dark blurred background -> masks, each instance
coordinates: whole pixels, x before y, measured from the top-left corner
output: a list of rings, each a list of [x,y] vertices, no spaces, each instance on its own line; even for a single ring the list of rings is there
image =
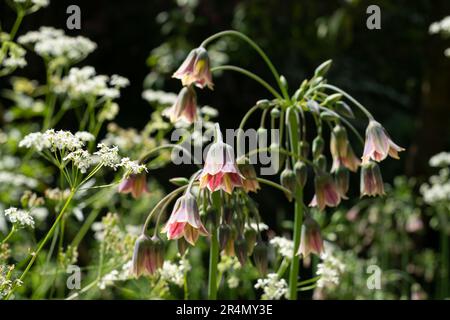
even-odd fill
[[[87,36],[98,44],[98,49],[82,63],[95,66],[98,73],[123,75],[131,80],[131,86],[125,89],[120,100],[121,110],[117,121],[121,126],[141,128],[148,121],[152,108],[141,97],[145,81],[150,81],[153,88],[176,92],[180,89],[179,82],[170,78],[170,74],[189,50],[213,33],[232,28],[246,33],[264,48],[282,74],[287,78],[292,94],[304,78],[312,75],[314,68],[326,59],[333,59],[334,63],[329,75],[329,81],[349,92],[371,110],[377,119],[383,123],[398,144],[407,148],[400,161],[391,161],[383,167],[384,178],[388,183],[397,175],[421,176],[427,174],[429,156],[450,148],[450,59],[445,57],[443,52],[450,42],[437,35],[429,35],[428,28],[430,24],[450,14],[450,0],[386,1],[290,1],[260,0],[238,1],[194,0],[173,0],[132,1],[118,0],[51,1],[51,5],[26,19],[18,35],[45,25],[65,29],[67,5],[76,4],[81,8],[82,30],[66,30],[67,34]],[[221,124],[225,128],[235,128],[247,109],[260,99],[269,97],[259,85],[239,74],[226,73],[216,80],[216,90],[212,93],[204,90],[199,93],[200,103],[219,108]],[[272,82],[266,66],[248,45],[240,41],[230,40],[227,45],[228,58],[232,64],[244,66]],[[381,30],[367,30],[367,6],[375,4],[381,8]],[[28,53],[29,66],[22,73],[37,80],[43,73],[42,61]],[[1,21],[6,29],[13,23],[14,14],[0,2]],[[164,50],[168,51],[169,60],[166,67],[161,67]],[[365,123],[355,124],[364,130]],[[257,119],[249,125],[257,126]],[[150,71],[153,78],[149,80]],[[155,75],[160,77],[156,82]]]

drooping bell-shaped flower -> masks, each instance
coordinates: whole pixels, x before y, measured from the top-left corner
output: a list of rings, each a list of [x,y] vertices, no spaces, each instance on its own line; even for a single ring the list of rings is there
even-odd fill
[[[242,182],[242,186],[245,192],[247,193],[251,192],[255,192],[256,193],[260,188],[259,181],[258,183],[256,172],[254,167],[249,161],[249,159],[245,159],[241,161],[238,161],[238,168],[240,172],[244,178]]]
[[[365,195],[370,196],[384,195],[384,187],[380,169],[377,163],[373,162],[372,160],[367,163],[362,165],[361,173],[360,190],[361,197]]]
[[[136,240],[133,254],[131,268],[130,273],[136,277],[140,277],[142,275],[153,275],[158,269],[162,267],[164,260],[164,245],[161,239],[156,236],[151,238],[146,235],[142,234]]]
[[[322,211],[326,206],[333,207],[337,206],[341,202],[341,197],[337,187],[333,179],[330,174],[323,172],[318,172],[315,177],[315,194],[309,206],[313,207],[317,206]]]
[[[318,255],[322,253],[324,249],[323,240],[321,234],[320,228],[318,224],[314,219],[307,215],[302,226],[301,235],[300,245],[297,254],[305,258],[311,253]]]
[[[349,188],[349,172],[347,168],[342,166],[338,168],[334,174],[335,176],[335,180],[336,186],[342,199],[348,199],[347,195],[346,194]]]
[[[366,138],[363,155],[362,157],[363,163],[367,163],[371,159],[375,161],[379,162],[385,159],[388,155],[395,159],[399,159],[398,152],[404,151],[405,149],[399,146],[392,141],[386,131],[379,122],[374,120],[370,120],[369,124],[366,130]]]
[[[355,155],[351,146],[348,140],[347,135],[345,128],[340,125],[336,125],[331,134],[330,145],[330,150],[333,160],[331,172],[336,172],[341,165],[352,171],[356,172],[358,167],[361,162]]]
[[[240,172],[236,164],[234,156],[233,148],[229,145],[223,142],[222,135],[221,136],[219,125],[216,123],[216,141],[213,143],[208,151],[204,167],[199,177],[200,183],[200,188],[204,188],[206,187],[212,192],[220,189],[230,194],[231,194],[235,187],[241,187],[243,184],[243,179],[245,179]]]
[[[206,85],[209,89],[213,90],[212,73],[211,75],[209,56],[205,48],[199,47],[200,48],[193,49],[183,63],[173,75],[173,77],[181,80],[184,86],[188,86],[194,83],[197,87],[204,88]]]
[[[185,240],[192,245],[194,246],[200,234],[206,236],[209,234],[201,221],[197,204],[195,197],[189,192],[177,199],[170,217],[168,221],[161,232],[166,233],[169,240],[178,239],[184,236]]]
[[[181,119],[185,120],[187,123],[191,124],[197,120],[197,109],[196,94],[194,89],[191,85],[187,87],[183,87],[178,95],[176,102],[169,108],[164,111],[163,115],[168,117],[172,123],[175,123]]]
[[[268,265],[268,246],[264,242],[260,241],[255,245],[253,252],[253,259],[255,267],[256,267],[261,275],[265,275],[267,273]]]
[[[121,182],[118,187],[118,192],[121,193],[128,194],[126,193],[131,193],[133,197],[134,198],[138,198],[144,193],[149,193],[147,185],[146,176],[145,172],[141,172],[143,173],[135,174],[131,174],[127,177],[124,177],[124,178]]]

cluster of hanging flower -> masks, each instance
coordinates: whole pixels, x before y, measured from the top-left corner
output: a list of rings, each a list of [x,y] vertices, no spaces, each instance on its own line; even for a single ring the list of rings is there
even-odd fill
[[[331,131],[330,150],[333,160],[330,172],[327,171],[327,163],[324,154],[324,141],[320,133],[313,141],[312,148],[313,162],[307,160],[310,146],[305,140],[299,143],[299,157],[292,169],[289,161],[285,161],[286,168],[280,173],[280,181],[289,200],[294,199],[298,189],[306,185],[309,164],[313,166],[315,175],[314,182],[315,194],[309,205],[320,210],[339,205],[342,199],[346,199],[349,186],[349,172],[356,172],[361,166],[361,196],[375,196],[384,194],[383,182],[378,164],[389,156],[398,160],[398,152],[405,150],[395,144],[381,125],[370,116],[367,129],[363,155],[361,159],[356,156],[348,138],[346,128],[337,121]],[[255,170],[246,158],[235,160],[233,148],[224,142],[219,125],[215,123],[215,140],[208,150],[204,166],[200,172],[195,175],[184,194],[176,202],[171,215],[162,230],[170,240],[182,238],[193,246],[201,234],[207,236],[208,232],[202,223],[197,203],[196,195],[207,190],[211,193],[220,190],[232,196],[237,188],[247,192],[257,192],[260,188]],[[197,118],[197,98],[194,87],[213,89],[213,84],[208,54],[204,47],[200,47],[191,51],[186,59],[172,77],[182,80],[183,87],[172,106],[164,112],[173,124],[182,121],[193,123]],[[225,204],[223,211],[222,222],[219,226],[219,240],[221,250],[228,254],[237,256],[242,265],[249,255],[253,253],[255,265],[264,275],[267,270],[267,247],[262,241],[256,241],[257,233],[254,229],[244,235],[244,229],[239,227],[240,221],[234,222],[238,227],[233,229],[227,224],[232,224],[233,211],[246,210],[254,210],[251,200],[243,201],[244,209],[234,199],[235,204]],[[312,253],[320,255],[325,251],[319,225],[307,212],[302,227],[300,247],[296,253],[305,257]],[[133,263],[135,274],[140,274],[143,267],[151,275],[158,268],[163,264],[159,259],[161,250],[144,249],[145,253],[139,254],[139,250],[135,252]],[[132,176],[122,184],[121,190],[128,190],[136,197],[146,191],[145,176]],[[317,102],[308,98],[305,109],[317,114],[324,108]],[[273,244],[284,248],[282,254],[292,258],[293,246],[288,248],[279,241],[272,240]],[[147,247],[159,246],[160,241],[158,237],[149,238],[143,235]],[[193,193],[191,189],[194,179],[198,179],[199,193]],[[354,115],[349,107],[341,103],[347,114]],[[330,62],[326,62],[323,68],[328,68]],[[142,245],[137,241],[137,250]],[[270,116],[276,113],[274,108]],[[327,109],[330,114],[335,111]],[[152,262],[144,263],[145,259]]]

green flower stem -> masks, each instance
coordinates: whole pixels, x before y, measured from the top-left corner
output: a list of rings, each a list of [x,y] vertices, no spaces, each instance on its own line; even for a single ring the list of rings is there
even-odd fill
[[[264,80],[257,75],[243,68],[241,68],[236,66],[228,65],[221,65],[223,66],[219,66],[212,68],[211,67],[211,72],[226,70],[234,71],[243,74],[256,81],[266,88],[275,98],[282,99],[282,96],[269,84]]]
[[[219,260],[219,252],[218,233],[217,226],[214,224],[210,232],[211,233],[210,244],[209,269],[208,282],[208,299],[213,300],[217,299],[217,291],[218,287],[217,282],[217,276],[218,272],[217,268]],[[216,192],[212,193],[212,198],[213,204],[217,211],[220,212],[222,207],[221,205],[220,192],[216,191]]]
[[[295,207],[294,230],[293,238],[294,242],[294,246],[293,255],[291,261],[291,267],[289,275],[289,300],[297,300],[297,288],[299,268],[300,263],[297,253],[300,243],[301,230],[303,217],[303,191],[298,188],[296,198]]]
[[[352,96],[341,89],[335,86],[328,84],[322,84],[318,86],[318,88],[323,87],[321,88],[326,88],[332,90],[341,94],[347,98],[349,100],[356,106],[366,115],[369,120],[374,120],[374,118],[372,114],[360,103],[354,98]]]
[[[43,240],[40,243],[36,251],[32,253],[31,258],[26,268],[23,272],[19,279],[20,281],[24,281],[23,280],[30,269],[33,265],[39,254],[49,239],[53,234],[69,205],[71,201],[77,190],[78,189],[72,189],[70,194],[52,226],[45,236]],[[17,286],[13,286],[13,287],[8,294],[6,298],[7,300],[11,296],[14,291],[16,287]]]
[[[18,9],[17,14],[17,16],[13,26],[10,33],[9,38],[10,41],[13,41],[17,33],[20,26],[25,15],[25,11],[21,9]]]
[[[142,156],[140,158],[139,162],[143,164],[149,161],[149,158],[154,154],[162,150],[167,149],[178,149],[184,151],[182,152],[186,152],[191,159],[194,160],[194,163],[197,163],[197,159],[194,158],[190,151],[183,147],[179,145],[175,144],[166,144],[157,147],[151,150]]]
[[[246,123],[252,114],[259,109],[259,106],[258,105],[254,105],[253,107],[249,109],[242,119],[238,129],[237,144],[237,151],[239,154],[240,150],[243,130],[245,126]]]
[[[281,263],[279,268],[277,272],[278,277],[281,278],[283,277],[290,264],[289,265],[289,260],[286,258],[284,258]]]
[[[278,184],[272,181],[262,178],[257,178],[255,179],[259,182],[267,185],[277,189],[289,195],[291,193],[290,190],[289,190]]]
[[[227,30],[215,34],[209,37],[202,42],[200,46],[204,47],[210,42],[223,36],[235,36],[240,38],[245,41],[256,50],[263,59],[271,71],[283,95],[286,100],[290,101],[289,95],[285,87],[281,84],[280,76],[278,72],[271,61],[265,53],[256,43],[243,33],[233,30]]]
[[[14,233],[16,231],[15,226],[16,225],[13,225],[10,231],[6,237],[0,242],[0,244],[2,244],[6,243],[9,239]]]

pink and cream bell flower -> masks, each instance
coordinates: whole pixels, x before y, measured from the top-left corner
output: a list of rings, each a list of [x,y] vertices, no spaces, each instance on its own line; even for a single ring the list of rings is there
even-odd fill
[[[118,187],[118,192],[121,193],[128,194],[126,193],[131,193],[134,199],[139,198],[142,194],[147,193],[149,192],[147,184],[146,176],[145,172],[141,172],[143,173],[135,174],[131,174],[127,177],[124,177],[124,178],[121,182]]]
[[[314,182],[315,182],[315,194],[309,206],[314,207],[318,207],[321,211],[325,209],[325,206],[334,207],[340,204],[341,198],[339,191],[333,179],[330,174],[323,172],[316,174]]]
[[[168,108],[163,111],[163,115],[169,118],[172,123],[176,123],[181,119],[185,121],[190,124],[194,123],[197,119],[197,102],[195,90],[192,86],[187,87],[183,87],[177,97],[176,101],[172,106]]]
[[[300,245],[297,254],[302,256],[304,258],[308,256],[312,253],[320,256],[324,249],[323,239],[322,238],[320,228],[317,222],[313,219],[307,215],[302,226],[301,235]]]
[[[380,169],[377,163],[371,161],[367,163],[362,165],[361,173],[360,186],[360,191],[361,197],[365,195],[370,196],[385,195],[383,182]]]
[[[183,86],[188,86],[192,84],[196,85],[198,87],[203,88],[206,86],[212,90],[214,85],[213,86],[212,76],[210,68],[210,62],[208,53],[204,47],[198,47],[200,48],[193,49],[185,60],[175,73],[173,74],[173,78],[181,79]]]

